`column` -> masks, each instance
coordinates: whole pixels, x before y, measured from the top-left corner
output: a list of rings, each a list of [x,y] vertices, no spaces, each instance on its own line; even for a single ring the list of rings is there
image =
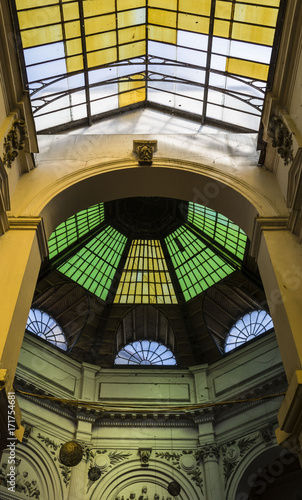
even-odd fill
[[[302,247],[297,240],[296,236],[289,231],[265,226],[262,230],[258,256],[258,263],[265,290],[270,312],[275,326],[275,330],[289,385],[287,392],[278,414],[279,428],[276,433],[279,444],[283,443],[299,453],[302,465],[302,368],[302,336],[301,332],[302,316]]]
[[[87,497],[88,480],[89,460],[89,449],[87,445],[87,453],[85,452],[81,461],[78,465],[72,467],[71,471],[70,486],[69,484],[68,499],[71,500],[84,500],[89,497]],[[90,443],[91,439],[92,423],[89,421],[83,419],[78,421],[78,426],[75,438],[75,440],[79,442],[84,448],[85,444],[83,443]]]
[[[40,218],[9,218],[10,229],[0,237],[0,361],[1,365],[0,376],[0,385],[5,384],[5,389],[8,393],[12,388],[17,364],[25,330],[26,323],[34,292],[42,258],[46,255],[47,249]],[[5,398],[1,397],[0,413],[5,412]],[[16,419],[18,426],[21,419],[17,412]],[[7,408],[6,410],[6,422],[7,420]]]
[[[199,448],[200,458],[202,459],[204,466],[205,488],[205,492],[204,490],[206,500],[223,500],[225,497],[225,493],[223,485],[222,473],[219,466],[219,451],[217,445],[214,443],[212,443],[200,446]]]

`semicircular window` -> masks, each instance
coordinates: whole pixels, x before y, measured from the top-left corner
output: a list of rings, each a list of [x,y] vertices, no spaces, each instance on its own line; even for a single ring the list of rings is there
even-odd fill
[[[40,337],[50,343],[56,346],[65,351],[67,350],[67,344],[65,336],[62,329],[56,321],[56,320],[46,313],[38,309],[31,308],[29,314],[26,326],[26,330]]]
[[[176,365],[176,360],[171,350],[166,347],[166,346],[155,341],[143,340],[137,340],[128,344],[121,349],[116,356],[114,364],[117,365],[140,365],[144,366],[157,365]]]
[[[226,339],[225,343],[224,352],[228,352],[232,350],[262,334],[270,330],[274,327],[272,319],[270,315],[264,310],[256,310],[246,314],[237,321],[231,329]]]

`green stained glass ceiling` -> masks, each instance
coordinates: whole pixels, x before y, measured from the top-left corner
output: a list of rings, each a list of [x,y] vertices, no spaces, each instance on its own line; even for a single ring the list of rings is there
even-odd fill
[[[278,17],[286,0],[165,0],[47,0],[15,0],[15,26],[23,49],[21,56],[38,132],[72,124],[87,124],[115,110],[136,107],[143,103],[168,111],[177,111],[206,123],[230,124],[244,130],[258,131],[267,82],[271,85],[278,38],[281,27]]]
[[[120,303],[171,304],[190,300],[233,272],[242,265],[247,239],[245,233],[236,225],[224,216],[210,209],[197,204],[159,198],[132,198],[93,206],[74,215],[58,226],[49,239],[50,264],[71,279],[105,301]],[[124,213],[119,217],[122,208]]]

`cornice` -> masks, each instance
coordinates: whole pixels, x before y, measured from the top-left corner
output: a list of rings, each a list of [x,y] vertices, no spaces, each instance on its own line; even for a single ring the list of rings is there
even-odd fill
[[[255,218],[253,234],[251,241],[250,252],[251,256],[257,259],[259,251],[262,233],[265,231],[283,231],[288,230],[289,216],[276,216],[274,217],[259,217]]]
[[[47,257],[48,253],[48,248],[46,236],[44,228],[43,219],[40,217],[16,217],[8,216],[9,230],[28,231],[36,231],[36,234],[40,252],[41,259],[42,261]]]

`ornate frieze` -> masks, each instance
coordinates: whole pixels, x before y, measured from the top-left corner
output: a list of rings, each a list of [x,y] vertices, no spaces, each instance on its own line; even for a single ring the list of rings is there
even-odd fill
[[[31,474],[26,470],[26,466],[23,467],[22,460],[15,458],[15,465],[14,474],[15,484],[14,491],[22,494],[30,498],[40,499],[40,488],[38,482],[36,478],[32,478]],[[8,475],[10,467],[8,463],[4,462],[0,469],[0,483],[2,486],[9,487],[8,480],[9,476]]]
[[[139,164],[142,165],[148,166],[152,165],[153,159],[153,154],[157,149],[157,141],[155,140],[148,140],[142,141],[144,140],[140,141],[133,141],[133,150],[137,155]]]
[[[26,125],[24,120],[20,119],[13,120],[12,126],[6,137],[4,139],[4,144],[3,148],[4,152],[3,157],[3,162],[6,167],[11,168],[12,163],[18,155],[20,150],[24,148],[27,135]]]
[[[293,146],[292,135],[287,128],[285,124],[280,117],[275,116],[271,116],[268,127],[268,134],[272,141],[272,146],[277,149],[278,153],[284,161],[284,164],[287,166],[293,162]]]

